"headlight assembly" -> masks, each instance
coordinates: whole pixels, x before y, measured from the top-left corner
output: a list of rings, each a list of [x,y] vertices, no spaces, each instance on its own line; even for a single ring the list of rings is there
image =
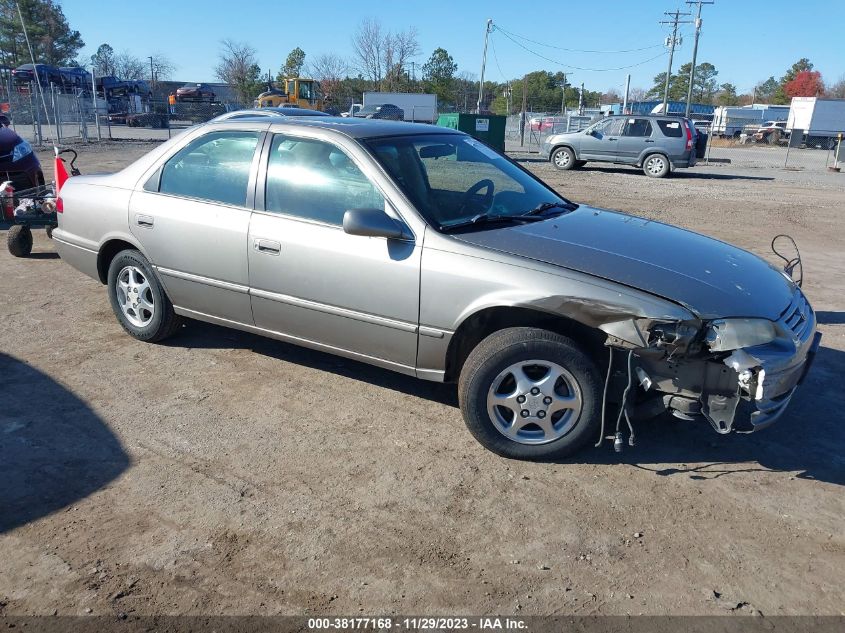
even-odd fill
[[[15,146],[12,153],[12,161],[16,162],[24,158],[32,153],[32,147],[27,141],[23,140]]]
[[[768,343],[777,338],[778,334],[774,323],[766,319],[750,319],[737,318],[733,319],[723,319],[712,321],[707,329],[705,339],[710,349],[715,352],[734,350]]]

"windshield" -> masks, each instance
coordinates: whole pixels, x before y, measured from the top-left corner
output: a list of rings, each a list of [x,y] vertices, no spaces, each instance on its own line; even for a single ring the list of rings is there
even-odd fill
[[[497,152],[469,136],[450,134],[426,134],[420,135],[373,139],[366,143],[382,165],[426,219],[439,230],[466,224],[478,218],[497,219],[518,216],[537,210],[543,205],[553,206],[560,204],[572,208],[572,204]]]

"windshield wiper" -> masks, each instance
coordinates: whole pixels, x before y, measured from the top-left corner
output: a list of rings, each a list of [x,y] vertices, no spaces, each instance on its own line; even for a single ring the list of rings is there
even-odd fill
[[[444,226],[440,226],[442,231],[447,232],[476,225],[498,223],[523,223],[531,221],[543,219],[539,217],[528,217],[524,214],[516,215],[504,215],[483,213],[475,216],[467,220]]]
[[[540,215],[551,209],[558,208],[568,211],[573,211],[578,208],[577,204],[569,202],[547,202],[541,204],[534,208],[522,214],[522,217],[529,216],[535,216]]]

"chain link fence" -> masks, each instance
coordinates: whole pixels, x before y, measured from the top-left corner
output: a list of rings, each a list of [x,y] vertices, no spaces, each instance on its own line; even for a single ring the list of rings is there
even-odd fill
[[[845,144],[842,140],[845,135],[845,130],[787,130],[783,128],[763,128],[759,122],[739,124],[729,130],[715,129],[710,121],[694,121],[697,130],[708,135],[707,147],[704,159],[698,162],[705,164],[730,164],[745,168],[764,168],[819,171],[834,167],[841,167],[845,160]],[[598,113],[580,114],[574,112],[563,115],[550,113],[530,113],[508,116],[506,123],[506,149],[512,152],[539,153],[544,141],[553,134],[583,130],[602,116]]]
[[[23,138],[38,146],[46,144],[64,144],[105,140],[165,140],[194,125],[206,122],[224,113],[246,107],[242,104],[201,101],[171,102],[167,100],[155,100],[136,94],[128,94],[106,100],[99,96],[93,97],[90,91],[60,92],[55,86],[41,87],[32,83],[8,92],[3,109],[13,129]]]
[[[575,111],[564,114],[556,113],[526,113],[524,117],[520,114],[508,116],[506,120],[505,138],[507,151],[532,153],[540,151],[543,141],[550,135],[559,133],[579,131],[587,127],[601,116],[598,111],[594,112],[586,110],[583,115]]]
[[[742,167],[761,168],[777,168],[797,170],[824,170],[845,160],[845,148],[842,141],[845,128],[837,130],[789,130],[777,127],[762,127],[757,124],[744,126],[733,134],[712,133],[709,125],[700,129],[709,135],[704,164],[725,163]]]

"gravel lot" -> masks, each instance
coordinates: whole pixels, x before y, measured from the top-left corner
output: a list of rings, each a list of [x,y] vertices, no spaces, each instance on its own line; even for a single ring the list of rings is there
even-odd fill
[[[564,173],[525,155],[525,164],[573,199],[682,225],[766,255],[771,236],[782,231],[794,235],[804,254],[807,293],[818,312],[824,338],[816,366],[782,422],[754,436],[717,436],[707,424],[661,419],[638,425],[638,446],[617,457],[608,444],[560,465],[506,461],[483,450],[464,430],[453,387],[421,382],[358,363],[194,322],[165,345],[146,345],[125,336],[112,314],[103,287],[60,262],[43,232],[37,234],[34,258],[18,260],[0,251],[0,376],[3,382],[0,433],[0,614],[295,614],[308,613],[553,614],[844,614],[845,586],[843,373],[845,365],[844,175],[703,166],[657,182],[636,170],[606,166]],[[107,143],[83,148],[79,162],[83,172],[116,170],[154,145],[139,143]]]

